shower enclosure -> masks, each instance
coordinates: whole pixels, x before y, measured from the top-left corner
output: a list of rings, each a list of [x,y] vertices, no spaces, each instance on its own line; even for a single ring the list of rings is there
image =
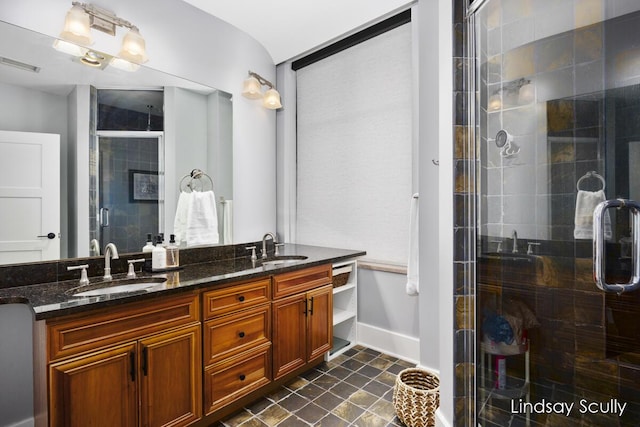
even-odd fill
[[[162,90],[92,89],[92,115],[90,147],[90,203],[89,210],[91,255],[98,255],[109,241],[115,244],[121,253],[139,252],[151,233],[155,239],[164,221],[164,94]]]
[[[640,270],[640,215],[634,201],[640,201],[640,2],[619,0],[476,0],[467,19],[469,57],[474,59],[470,79],[473,95],[471,126],[475,128],[477,226],[476,241],[476,325],[475,418],[481,426],[640,426],[640,290],[606,286],[633,283]],[[600,212],[595,230],[592,223],[594,211]],[[607,210],[599,203],[612,199]]]

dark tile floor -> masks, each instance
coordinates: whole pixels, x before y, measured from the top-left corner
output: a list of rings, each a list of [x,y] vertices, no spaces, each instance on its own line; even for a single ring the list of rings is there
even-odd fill
[[[289,427],[314,426],[331,427],[353,426],[366,427],[389,426],[405,426],[397,419],[392,402],[393,389],[397,373],[405,369],[416,365],[361,346],[356,346],[332,360],[326,362],[296,378],[271,394],[223,420],[217,426],[234,427],[238,426],[247,427]]]

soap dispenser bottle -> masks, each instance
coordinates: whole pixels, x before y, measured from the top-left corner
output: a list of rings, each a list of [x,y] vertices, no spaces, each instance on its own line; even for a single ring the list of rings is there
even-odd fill
[[[179,249],[175,241],[175,235],[171,233],[169,243],[166,249],[167,254],[167,258],[166,267],[169,268],[174,268],[179,267]]]
[[[152,235],[153,234],[149,233],[147,235],[147,241],[145,245],[142,249],[142,252],[145,253],[152,252],[154,248],[153,242],[152,239]]]
[[[162,270],[166,269],[166,263],[167,259],[166,250],[163,246],[161,237],[157,236],[156,244],[152,252],[152,270]]]

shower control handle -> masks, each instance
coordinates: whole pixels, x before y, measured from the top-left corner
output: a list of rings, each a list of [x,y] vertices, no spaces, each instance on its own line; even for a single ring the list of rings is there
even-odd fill
[[[606,292],[614,292],[619,295],[623,293],[640,289],[640,203],[632,200],[621,199],[605,200],[597,205],[593,214],[593,259],[594,279],[597,287]],[[618,283],[610,284],[606,282],[605,230],[604,229],[605,223],[604,218],[608,208],[628,209],[631,214],[632,224],[632,269],[630,281],[626,283]]]

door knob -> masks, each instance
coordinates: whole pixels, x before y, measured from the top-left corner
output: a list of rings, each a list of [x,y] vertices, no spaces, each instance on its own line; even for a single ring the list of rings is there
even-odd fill
[[[35,236],[39,238],[42,237],[47,237],[49,239],[54,239],[56,237],[55,233],[51,232],[46,235],[41,235]]]

